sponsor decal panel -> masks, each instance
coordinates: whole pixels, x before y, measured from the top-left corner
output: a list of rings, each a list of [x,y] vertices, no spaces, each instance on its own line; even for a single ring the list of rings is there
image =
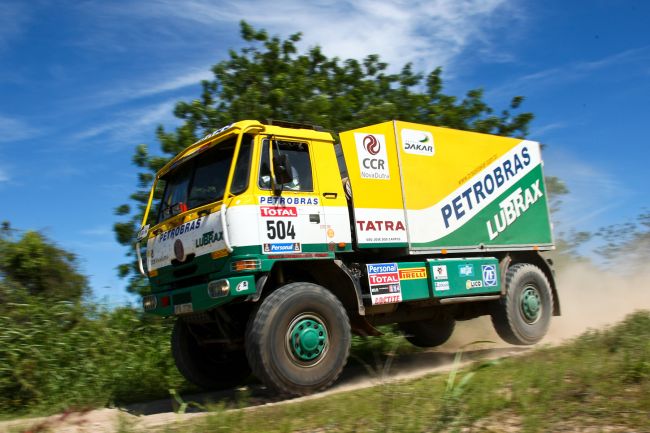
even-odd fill
[[[224,249],[223,232],[220,220],[220,212],[215,212],[206,216],[202,216],[174,227],[159,234],[147,241],[147,266],[149,270],[155,270],[166,266],[170,266],[173,259],[183,261],[187,255],[192,254],[199,256]]]
[[[375,305],[393,303],[397,303],[402,301],[402,297],[399,272],[397,263],[382,263],[378,264],[366,264],[372,304]]]
[[[401,130],[402,143],[402,147],[405,153],[426,156],[433,156],[435,152],[433,136],[430,132],[426,131],[407,129],[406,128]]]
[[[522,146],[517,152],[500,161],[495,167],[478,175],[478,179],[464,190],[446,199],[444,205],[440,208],[442,220],[446,229],[462,225],[476,213],[473,209],[483,207],[492,200],[506,190],[530,170],[532,160],[528,146]]]
[[[462,277],[473,277],[474,275],[474,268],[473,264],[471,264],[467,263],[467,264],[458,265],[459,276]]]
[[[503,194],[510,189],[515,190],[522,179],[541,165],[541,156],[538,143],[524,140],[502,155],[496,157],[483,168],[466,179],[452,192],[438,202],[427,208],[407,210],[408,218],[408,228],[413,244],[424,244],[437,241],[451,234],[469,222],[486,208],[492,204],[496,206],[500,200],[508,194]],[[480,223],[484,228],[477,233],[482,239],[489,240],[488,234],[485,232],[486,222],[491,215],[488,214]],[[494,221],[492,221],[492,231],[495,232]]]
[[[296,206],[260,206],[260,215],[263,217],[298,217],[298,212]]]
[[[265,254],[288,253],[292,253],[301,252],[301,243],[263,243],[263,251]]]
[[[205,246],[208,246],[216,242],[219,242],[223,240],[223,231],[216,232],[212,230],[207,232],[206,232],[199,238],[195,239],[195,247],[198,248]]]
[[[405,231],[405,227],[404,222],[399,220],[395,221],[389,220],[357,220],[357,225],[360,231],[384,231],[388,232],[393,231],[395,232],[400,231]]]
[[[235,291],[238,292],[240,292],[248,290],[249,286],[249,285],[248,281],[244,280],[237,284]]]
[[[540,185],[540,180],[538,179],[524,190],[520,187],[498,204],[500,208],[498,213],[493,216],[492,220],[488,220],[486,224],[490,241],[496,238],[511,225],[535,203],[543,196]]]
[[[316,206],[320,204],[318,197],[308,197],[300,196],[302,197],[280,196],[260,196],[259,201],[260,205],[277,206],[297,206],[299,205]]]
[[[493,287],[497,286],[497,276],[496,265],[482,265],[482,272],[483,282],[486,287]]]
[[[356,146],[361,178],[380,180],[388,180],[390,179],[385,136],[381,134],[354,133]]]
[[[416,267],[418,268],[413,268],[399,269],[399,279],[402,280],[426,279],[427,277],[426,267]]]
[[[161,234],[157,236],[158,244],[175,238],[185,233],[188,233],[196,229],[200,228],[203,221],[203,217],[200,217],[194,220],[180,225]]]
[[[449,282],[447,281],[436,281],[435,284],[435,291],[447,291],[450,289]]]
[[[448,279],[447,266],[445,265],[437,265],[433,267],[434,279],[437,280],[446,280]]]

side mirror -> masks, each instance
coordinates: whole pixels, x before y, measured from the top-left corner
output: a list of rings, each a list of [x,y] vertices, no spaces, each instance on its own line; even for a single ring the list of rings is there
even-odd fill
[[[289,183],[293,181],[293,177],[292,170],[288,155],[284,154],[273,157],[273,166],[275,178],[275,182],[280,185],[284,185]]]

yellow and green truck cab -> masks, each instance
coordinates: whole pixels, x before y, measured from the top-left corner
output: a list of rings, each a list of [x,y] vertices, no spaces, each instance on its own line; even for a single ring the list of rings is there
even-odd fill
[[[247,120],[228,125],[204,137],[172,159],[156,176],[136,248],[141,271],[149,277],[151,293],[143,298],[144,310],[152,314],[176,317],[171,347],[178,368],[188,380],[208,388],[233,386],[252,372],[269,386],[284,394],[301,395],[324,389],[337,379],[347,360],[351,334],[377,335],[376,325],[396,323],[414,345],[428,347],[443,344],[453,332],[455,322],[489,314],[500,337],[513,344],[534,344],[544,337],[552,315],[560,315],[559,302],[551,267],[538,253],[553,248],[540,148],[537,142],[396,121],[392,121],[339,133],[339,144],[330,133],[303,125],[280,122],[263,123]]]

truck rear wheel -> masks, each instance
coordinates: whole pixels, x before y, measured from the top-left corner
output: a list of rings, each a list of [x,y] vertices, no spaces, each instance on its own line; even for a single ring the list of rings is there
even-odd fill
[[[343,306],[333,294],[321,286],[310,283],[290,283],[276,290],[265,299],[249,320],[246,336],[246,353],[254,374],[268,386],[284,394],[293,395],[303,395],[319,391],[328,387],[337,379],[346,363],[349,353],[351,337],[349,319]]]
[[[513,345],[531,345],[540,341],[545,335],[549,327],[553,309],[553,299],[549,283],[544,273],[536,265],[521,263],[509,268],[506,275],[506,296],[494,304],[491,314],[493,324],[496,331],[503,340]]]
[[[435,347],[441,345],[447,341],[453,333],[455,326],[455,319],[446,316],[432,319],[401,323],[399,325],[400,330],[404,333],[404,337],[412,344],[419,347]]]
[[[227,351],[223,346],[215,345],[202,346],[191,332],[190,325],[179,319],[175,322],[171,339],[172,354],[178,370],[187,380],[204,389],[222,389],[236,386],[249,376],[251,371],[243,350]]]

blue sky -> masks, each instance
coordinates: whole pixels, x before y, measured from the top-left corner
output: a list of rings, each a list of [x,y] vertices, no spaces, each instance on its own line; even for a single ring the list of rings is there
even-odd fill
[[[178,124],[172,113],[174,102],[199,97],[199,80],[211,78],[210,67],[242,44],[237,30],[240,18],[280,36],[303,31],[302,48],[320,44],[327,55],[358,59],[375,52],[396,69],[410,61],[422,72],[442,65],[447,93],[461,95],[471,88],[484,87],[488,103],[498,109],[505,108],[512,95],[525,96],[524,108],[536,115],[529,138],[545,143],[545,172],[561,177],[572,191],[554,222],[557,230],[589,229],[629,220],[650,205],[647,189],[650,184],[647,129],[650,118],[647,104],[650,99],[650,2],[625,0],[528,1],[514,0],[345,1],[341,0],[293,1],[132,0],[28,1],[0,0],[0,220],[9,220],[14,228],[39,230],[80,257],[81,271],[90,276],[94,295],[114,304],[130,300],[114,268],[124,261],[125,248],[116,243],[111,227],[116,220],[113,208],[127,201],[137,182],[135,167],[130,163],[135,145],[145,143],[156,149],[154,130],[159,123],[169,128]]]

